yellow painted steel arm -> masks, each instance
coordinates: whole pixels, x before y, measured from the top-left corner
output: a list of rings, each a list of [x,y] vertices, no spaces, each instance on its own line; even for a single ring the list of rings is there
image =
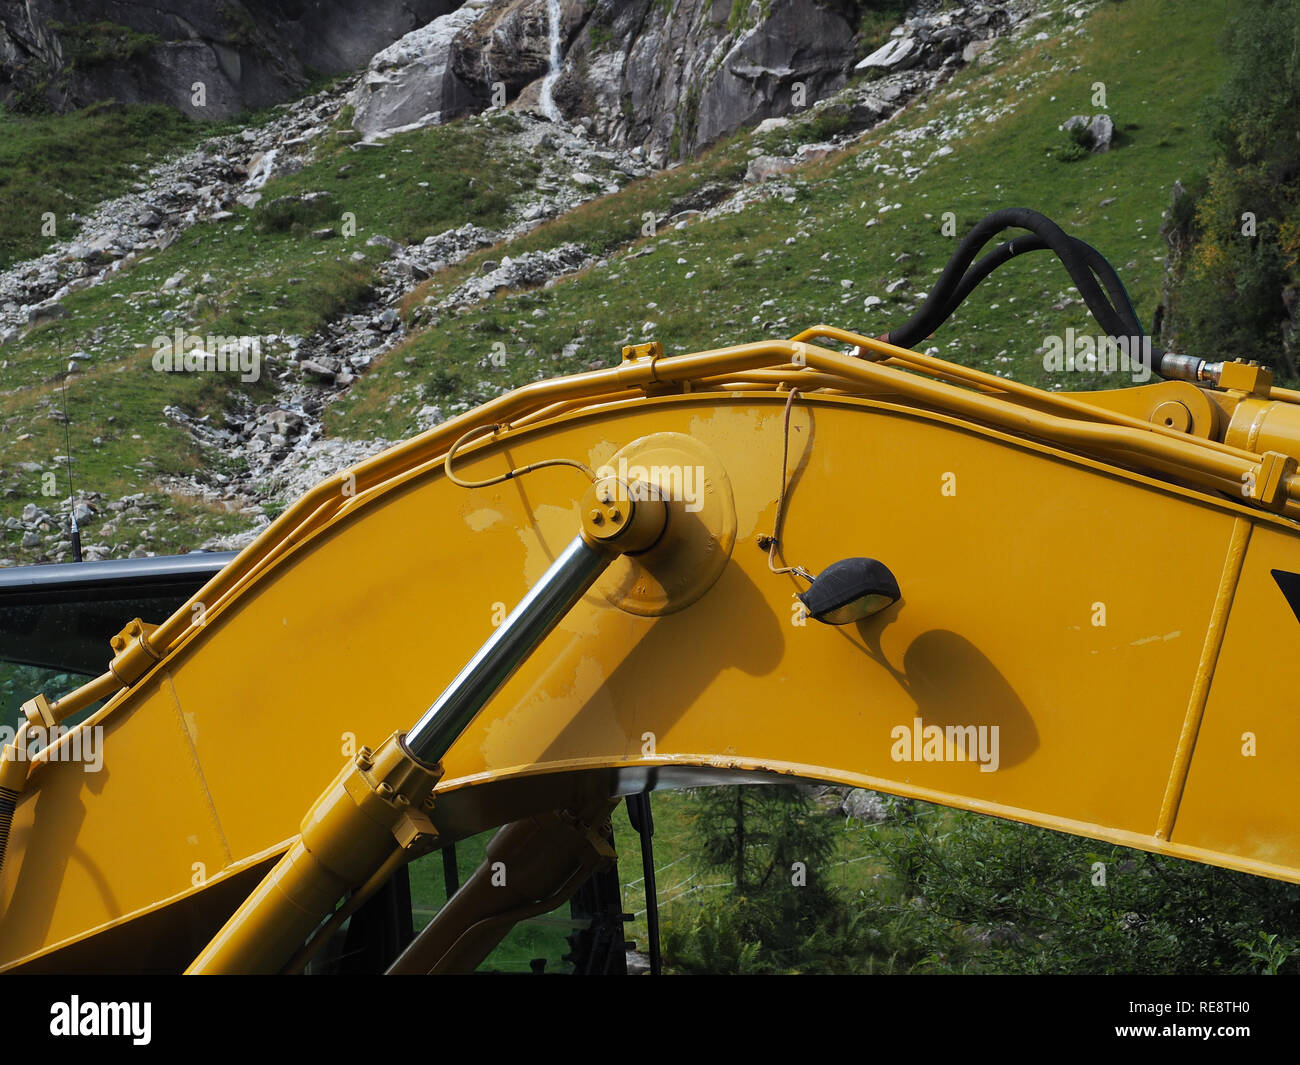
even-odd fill
[[[473,426],[516,426],[464,451],[463,470],[473,480],[563,455],[593,467],[686,453],[676,516],[682,550],[641,570],[629,559],[604,575],[446,753],[429,818],[442,840],[652,787],[786,775],[882,790],[1300,882],[1300,826],[1291,774],[1300,731],[1287,671],[1300,626],[1272,573],[1300,573],[1300,488],[1288,415],[1251,409],[1269,397],[1239,395],[1190,412],[1210,436],[1143,419],[1128,406],[1024,390],[869,339],[820,327],[816,334],[887,358],[866,360],[796,339],[676,357],[637,349],[621,366],[520,389],[313,489],[200,593],[205,624],[183,609],[146,637],[158,658],[137,654],[92,694],[118,691],[85,727],[103,728],[105,769],[98,777],[48,755],[33,763],[0,879],[0,966],[126,969],[119,930],[194,928],[167,963],[183,969],[296,838],[303,816],[355,749],[408,727],[491,634],[502,605],[517,603],[563,549],[582,517],[573,472],[548,470],[471,491],[448,482],[440,461]],[[900,603],[856,625],[828,627],[800,614],[798,578],[770,572],[765,544],[784,496],[783,557],[816,573],[843,557],[872,556],[890,566],[903,593]],[[1239,414],[1265,426],[1265,436],[1234,432]],[[60,717],[86,698],[76,693],[54,705]],[[799,387],[786,436],[788,386]]]

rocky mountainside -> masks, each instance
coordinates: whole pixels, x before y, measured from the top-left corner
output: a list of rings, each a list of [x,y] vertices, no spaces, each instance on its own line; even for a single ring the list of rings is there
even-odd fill
[[[235,394],[219,422],[169,401],[160,412],[206,454],[240,456],[194,476],[157,478],[158,487],[265,520],[264,513],[388,442],[325,439],[321,420],[328,406],[417,329],[506,293],[550,284],[608,260],[571,241],[485,261],[476,273],[403,314],[413,291],[480,250],[505,244],[664,165],[688,118],[692,148],[758,118],[764,142],[831,117],[831,141],[792,136],[787,152],[752,149],[747,167],[671,203],[656,220],[667,224],[737,212],[788,187],[776,179],[878,124],[976,57],[995,36],[1023,23],[1032,7],[979,4],[926,15],[924,5],[859,65],[869,75],[834,93],[853,71],[853,35],[843,15],[800,0],[782,0],[729,27],[726,5],[675,2],[666,15],[644,3],[623,4],[505,0],[471,0],[380,49],[364,73],[286,106],[267,122],[219,137],[144,174],[130,191],[74,218],[76,235],[0,273],[0,344],[18,342],[32,330],[67,318],[69,300],[122,278],[183,241],[195,226],[235,225],[267,208],[328,202],[325,190],[275,198],[277,181],[312,168],[348,117],[364,137],[353,149],[383,150],[391,138],[492,106],[492,85],[505,81],[505,106],[515,116],[507,134],[492,133],[495,153],[531,158],[539,168],[530,192],[501,227],[462,224],[409,243],[371,232],[355,262],[379,253],[366,298],[307,335],[284,331],[261,338],[276,398],[259,403]],[[138,490],[115,499],[93,491],[78,496],[78,522],[86,531],[86,558],[149,553],[167,510]],[[142,302],[137,291],[126,302],[148,314],[146,332],[190,324],[228,279],[180,268],[165,278],[156,297]],[[32,502],[4,519],[21,557],[58,560],[67,556],[71,497],[60,507]],[[71,354],[71,368],[93,370],[107,348],[148,342],[99,324]],[[467,403],[420,405],[416,425],[426,428]],[[703,85],[688,110],[676,105],[684,85]],[[212,546],[245,543],[256,527]],[[809,95],[797,101],[788,90],[801,81]],[[16,465],[20,480],[39,464]],[[327,227],[313,235],[326,242],[336,231]],[[660,78],[637,74],[664,65]]]
[[[147,4],[121,0],[0,0],[0,103],[72,109],[103,100],[162,102],[198,118],[227,118],[245,110],[284,102],[300,96],[311,79],[356,70],[388,43],[456,7],[456,0],[227,0],[160,0]]]
[[[922,0],[889,45],[862,57],[861,16],[879,5],[867,0],[776,0],[743,4],[736,0],[325,0],[313,3],[243,0],[217,4],[183,0],[141,5],[120,0],[0,0],[0,105],[70,110],[101,100],[162,102],[198,118],[218,119],[299,97],[311,79],[369,67],[353,98],[355,128],[371,138],[504,105],[538,107],[549,117],[578,122],[611,147],[642,146],[656,166],[693,155],[706,145],[744,126],[799,110],[843,86],[856,70],[953,67],[976,53],[967,46],[991,38],[1008,24],[1007,9],[1025,5],[972,1],[961,6]]]
[[[538,3],[474,0],[382,48],[366,69],[187,153],[142,165],[128,192],[70,217],[42,256],[0,270],[0,526],[0,564],[68,559],[74,507],[88,559],[244,544],[293,497],[362,457],[527,380],[604,364],[627,341],[663,337],[673,351],[781,334],[823,318],[860,325],[878,314],[907,315],[926,294],[916,246],[940,212],[960,212],[960,226],[1018,194],[1023,172],[1052,168],[1024,199],[1052,211],[1052,196],[1077,197],[1078,170],[1051,161],[1059,128],[1088,105],[1090,79],[1075,56],[1101,7],[1058,0],[920,6],[855,51],[819,100],[744,117],[745,129],[693,160],[670,159],[676,110],[657,111],[648,88],[642,127],[620,108],[586,111],[581,94],[604,84],[580,58],[584,41],[628,66],[652,40],[663,59],[672,14],[602,37],[597,4]],[[251,387],[230,376],[148,373],[150,339],[177,328],[211,331],[214,320],[261,341],[262,377]],[[1005,163],[1008,141],[987,158],[993,176],[969,186],[982,139],[1015,121],[1028,151]],[[759,39],[742,21],[714,26],[723,59]],[[77,497],[66,492],[62,379],[70,395]],[[1125,167],[1134,130],[1116,119],[1114,149],[1093,158]],[[483,114],[453,118],[451,80]],[[516,70],[502,106],[475,94]],[[1137,193],[1092,192],[1101,208]],[[497,340],[509,355],[501,371],[487,357]],[[777,0],[755,14],[775,20],[784,9]],[[1150,135],[1182,143],[1167,124]],[[806,71],[793,52],[778,63]],[[948,252],[931,247],[927,270]],[[989,359],[1011,361],[994,343]],[[1067,94],[1061,79],[1084,82]]]
[[[746,125],[795,112],[839,89],[856,70],[950,69],[977,56],[983,43],[1008,27],[1012,5],[974,2],[959,6],[920,4],[887,45],[858,60],[861,43],[853,20],[862,4],[831,5],[817,0],[783,0],[745,5],[720,0],[471,0],[459,9],[410,34],[375,56],[355,96],[355,128],[371,138],[511,102],[549,110],[553,117],[580,122],[589,133],[612,146],[642,146],[655,166],[687,156]]]

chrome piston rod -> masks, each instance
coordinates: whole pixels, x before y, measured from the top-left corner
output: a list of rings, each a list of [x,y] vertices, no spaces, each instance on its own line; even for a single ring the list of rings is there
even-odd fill
[[[410,752],[427,766],[437,763],[466,729],[471,721],[594,583],[617,556],[591,547],[581,535],[575,537],[504,621],[406,735],[405,742]]]

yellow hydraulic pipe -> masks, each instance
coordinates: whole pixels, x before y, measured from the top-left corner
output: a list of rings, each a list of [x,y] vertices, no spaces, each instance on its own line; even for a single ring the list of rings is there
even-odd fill
[[[960,381],[979,388],[1027,398],[1090,420],[1102,421],[1185,440],[1187,434],[1157,423],[1148,422],[1117,411],[1099,407],[1066,394],[1051,392],[972,368],[956,364],[832,326],[818,325],[798,334],[796,340],[820,336],[888,355],[890,359],[925,371],[930,374]],[[1227,454],[1242,455],[1246,453],[1216,441],[1203,441],[1205,447]],[[870,360],[879,364],[881,360]]]

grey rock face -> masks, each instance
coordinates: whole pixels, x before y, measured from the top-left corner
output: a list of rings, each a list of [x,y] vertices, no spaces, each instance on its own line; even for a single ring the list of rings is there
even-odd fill
[[[439,112],[445,117],[488,106],[498,85],[516,105],[533,106],[549,63],[550,34],[558,33],[565,59],[554,87],[554,99],[565,120],[581,119],[587,132],[611,145],[643,145],[651,158],[683,157],[740,127],[811,103],[844,83],[853,60],[853,31],[843,16],[811,0],[774,0],[766,14],[756,5],[734,26],[730,0],[677,0],[666,9],[654,0],[561,0],[559,26],[551,27],[546,0],[477,0],[433,26],[411,34],[373,62],[365,84],[381,102],[359,105],[354,127],[371,137]]]
[[[792,112],[843,85],[853,61],[852,29],[840,14],[808,0],[774,0],[765,16],[755,4],[737,26],[731,25],[732,4],[715,0],[679,0],[665,17],[651,0],[625,3],[600,0],[567,56],[555,95],[564,115],[592,115],[595,135],[617,143],[643,144],[653,158],[682,158],[747,124]]]
[[[490,98],[490,90],[454,72],[452,45],[457,36],[491,8],[490,0],[469,0],[463,6],[406,35],[374,56],[367,72],[350,101],[355,107],[353,127],[371,139],[398,131],[446,121],[465,113],[480,110]]]
[[[112,0],[7,0],[0,4],[0,103],[19,93],[37,94],[55,110],[69,110],[109,97],[123,103],[146,101],[167,103],[195,117],[223,119],[249,108],[284,102],[301,94],[312,73],[337,74],[360,67],[378,50],[404,34],[457,7],[456,0],[314,0],[313,4],[252,0],[210,3],[205,0],[161,0],[148,4]],[[124,29],[109,40],[92,26],[104,22]],[[194,83],[203,84],[202,102],[195,99]]]
[[[456,74],[468,83],[477,84],[486,97],[495,81],[504,84],[510,98],[545,75],[549,69],[551,29],[559,36],[562,51],[567,51],[575,31],[582,26],[591,5],[580,0],[561,0],[559,26],[551,27],[548,0],[499,0],[482,5],[489,9],[458,35],[451,52]]]
[[[743,127],[797,112],[843,87],[855,64],[854,28],[838,8],[815,0],[777,0],[738,8],[731,0],[562,0],[554,26],[548,0],[473,0],[452,15],[407,36],[372,62],[353,125],[369,137],[379,137],[411,123],[435,122],[492,104],[534,109],[549,65],[552,39],[558,41],[563,57],[551,94],[563,122],[580,122],[585,133],[610,146],[639,146],[656,166],[685,157]],[[1011,21],[1006,10],[973,0],[969,5],[908,18],[889,41],[857,66],[891,73],[948,69],[975,58]],[[854,120],[865,127],[873,115]]]

